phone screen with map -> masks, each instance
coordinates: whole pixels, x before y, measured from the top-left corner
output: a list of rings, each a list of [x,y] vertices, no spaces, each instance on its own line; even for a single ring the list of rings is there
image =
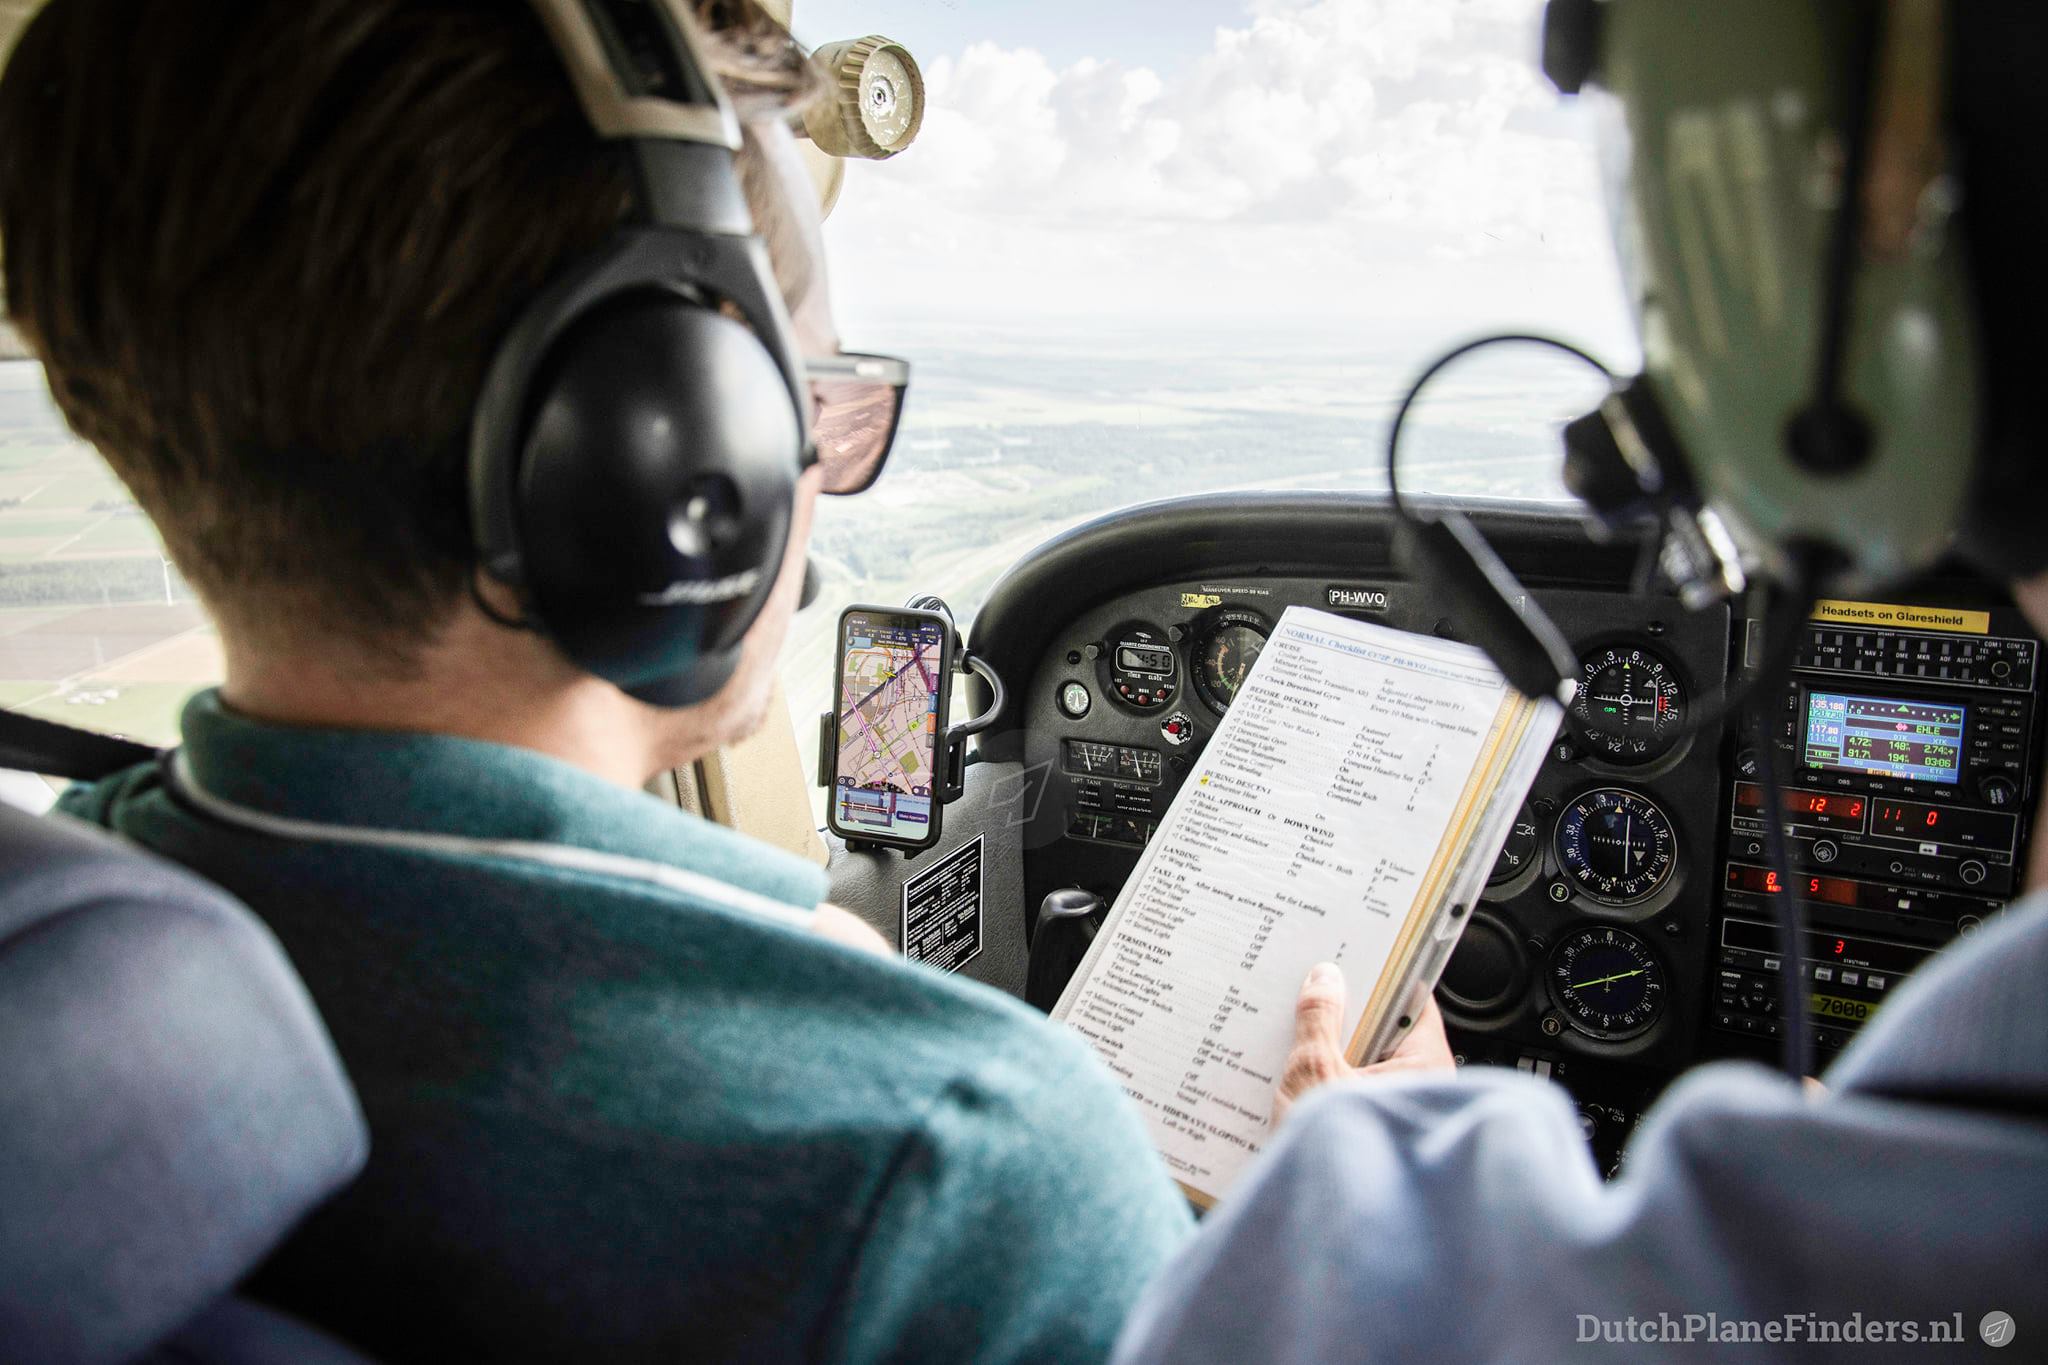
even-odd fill
[[[855,606],[840,616],[835,696],[837,741],[827,825],[843,838],[921,847],[937,841],[940,823],[939,749],[946,726],[954,643],[947,618],[933,612]]]

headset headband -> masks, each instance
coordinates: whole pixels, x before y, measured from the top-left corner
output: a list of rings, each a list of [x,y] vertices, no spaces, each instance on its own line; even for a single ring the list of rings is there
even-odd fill
[[[649,224],[727,236],[750,236],[756,229],[731,160],[741,146],[741,125],[724,89],[706,61],[695,23],[680,0],[532,0],[575,90],[590,126],[602,140],[627,143],[633,155],[639,218]],[[749,317],[758,330],[771,320]]]
[[[634,215],[587,255],[569,265],[530,302],[500,341],[476,403],[470,442],[470,522],[482,571],[521,592],[525,620],[545,632],[581,667],[656,705],[688,705],[709,695],[736,667],[739,643],[768,597],[787,539],[795,479],[814,458],[806,384],[785,304],[737,174],[742,125],[705,59],[686,0],[531,0],[594,132],[629,153],[637,184]]]
[[[741,125],[723,86],[706,61],[696,25],[683,0],[531,0],[565,68],[592,129],[604,140],[628,143],[635,163],[637,220],[651,227],[706,236],[685,246],[700,279],[724,302],[736,306],[778,362],[805,427],[805,460],[812,456],[801,370],[785,306],[759,242],[734,159],[742,144]],[[736,252],[722,239],[743,239],[747,250]]]
[[[710,75],[692,22],[678,0],[532,0],[571,78],[593,130],[608,140],[661,139],[711,144],[736,152],[741,144],[738,120],[720,83]]]
[[[741,142],[739,121],[720,83],[710,71],[683,0],[532,0],[596,133],[629,144],[635,160],[637,219],[653,232],[624,230],[602,251],[550,285],[521,316],[497,352],[478,402],[472,435],[472,521],[481,563],[493,577],[516,586],[524,583],[511,481],[480,476],[517,443],[533,374],[561,332],[604,295],[649,279],[689,279],[738,310],[778,364],[803,429],[803,460],[814,459],[800,363],[787,313],[760,242],[733,161]]]

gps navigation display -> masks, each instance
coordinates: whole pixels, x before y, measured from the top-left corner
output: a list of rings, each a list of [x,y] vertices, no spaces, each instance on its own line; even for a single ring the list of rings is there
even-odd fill
[[[837,695],[837,745],[829,825],[843,836],[918,845],[934,837],[937,749],[950,665],[948,627],[941,617],[854,607],[842,616]]]
[[[1967,710],[1965,706],[1914,699],[1881,698],[1815,691],[1808,694],[1803,763],[1823,771],[1852,772],[1905,781],[1922,781],[1954,785],[1958,781]]]

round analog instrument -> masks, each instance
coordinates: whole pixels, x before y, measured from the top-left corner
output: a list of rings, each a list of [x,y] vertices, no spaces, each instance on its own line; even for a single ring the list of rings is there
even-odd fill
[[[1626,1039],[1640,1034],[1655,1024],[1665,1004],[1666,989],[1662,965],[1642,937],[1623,929],[1600,926],[1573,930],[1554,949],[1549,960],[1549,981],[1554,1001],[1572,1027],[1592,1037],[1607,1040]]]
[[[1235,609],[1219,612],[1201,625],[1194,644],[1195,685],[1203,700],[1218,714],[1225,712],[1238,693],[1271,632],[1266,619],[1250,610]]]
[[[1685,688],[1668,662],[1653,651],[1626,643],[1591,650],[1580,661],[1579,689],[1572,707],[1583,740],[1596,755],[1616,763],[1642,763],[1667,753],[1682,728],[1686,703]]]
[[[1527,867],[1537,851],[1540,839],[1537,819],[1531,805],[1524,803],[1512,828],[1497,857],[1487,882],[1491,887],[1513,879]]]
[[[1651,896],[1667,883],[1676,864],[1677,837],[1667,815],[1647,798],[1626,789],[1610,788],[1587,792],[1566,806],[1558,821],[1555,843],[1565,876],[1578,891],[1603,905],[1629,906]]]

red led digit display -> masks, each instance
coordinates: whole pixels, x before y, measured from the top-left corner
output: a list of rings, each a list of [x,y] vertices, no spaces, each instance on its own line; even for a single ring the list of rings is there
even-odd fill
[[[1882,907],[1880,888],[1848,879],[1819,876],[1805,876],[1802,898],[1809,901],[1855,907]],[[1768,895],[1777,894],[1782,884],[1777,874],[1767,869],[1731,863],[1728,867],[1727,884],[1730,889]]]
[[[1931,950],[1924,947],[1887,940],[1842,937],[1830,932],[1809,931],[1805,936],[1805,957],[1811,960],[1835,962],[1901,973],[1909,972],[1930,956]],[[1762,953],[1777,952],[1780,946],[1778,930],[1768,923],[1730,918],[1723,922],[1722,941],[1724,946]]]
[[[2015,816],[1995,812],[1947,807],[1924,803],[1880,800],[1872,804],[1870,834],[1912,840],[1964,845],[2007,852],[2013,850],[2017,833]]]
[[[1792,821],[1815,824],[1831,828],[1851,824],[1860,825],[1866,809],[1866,799],[1859,795],[1803,789],[1789,789],[1783,793],[1783,811]],[[1761,810],[1763,803],[1762,789],[1759,784],[1738,783],[1735,798],[1738,807],[1747,810]]]

